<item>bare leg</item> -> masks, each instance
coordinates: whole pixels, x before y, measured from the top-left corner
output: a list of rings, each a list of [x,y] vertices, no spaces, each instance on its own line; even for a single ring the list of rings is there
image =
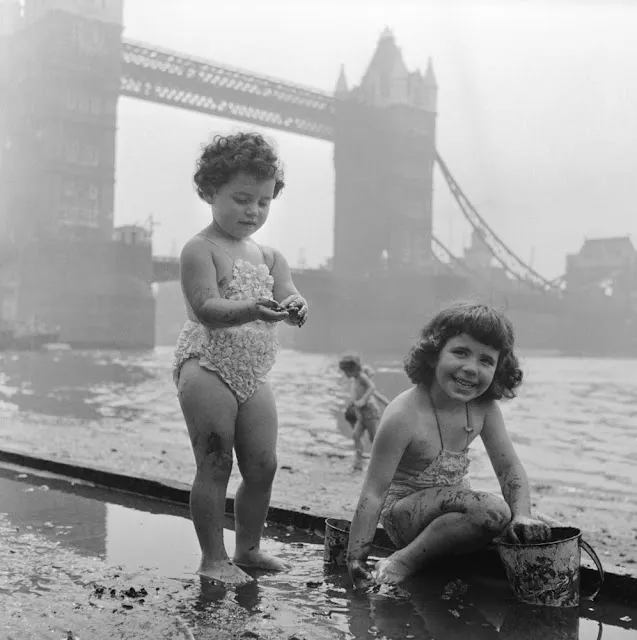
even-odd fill
[[[505,529],[511,518],[510,509],[504,500],[493,494],[452,487],[423,490],[400,500],[393,509],[394,524],[399,529],[404,540],[411,540],[407,545],[376,565],[376,574],[379,582],[398,583],[419,569],[428,562],[446,555],[466,553],[482,547]]]
[[[261,551],[260,544],[271,495],[272,485],[277,466],[276,446],[278,423],[275,402],[271,387],[267,382],[248,400],[239,409],[235,434],[235,448],[242,477],[242,481],[235,495],[236,550],[234,557],[235,562],[244,566],[277,571],[289,569],[287,564]]]
[[[364,424],[362,418],[359,417],[358,421],[357,421],[352,435],[354,444],[354,449],[355,455],[353,467],[354,470],[362,470],[363,451],[362,436],[364,429]]]
[[[369,419],[365,421],[365,425],[369,436],[370,442],[373,444],[378,427],[379,423],[379,419]]]
[[[229,584],[243,584],[253,579],[229,560],[223,541],[223,528],[227,485],[232,467],[232,451],[237,410],[237,402],[227,386],[213,373],[201,368],[194,358],[184,364],[180,373],[178,392],[180,403],[188,429],[194,453],[197,469],[190,496],[191,515],[202,552],[201,562],[198,572],[203,576]]]

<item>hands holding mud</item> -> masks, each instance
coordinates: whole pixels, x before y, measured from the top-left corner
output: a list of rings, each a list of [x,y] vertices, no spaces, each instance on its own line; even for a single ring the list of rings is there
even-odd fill
[[[280,303],[272,299],[266,298],[260,298],[255,302],[256,310],[256,319],[268,322],[277,322],[282,320],[290,324],[300,327],[304,324],[307,318],[308,304],[302,296],[296,294],[287,297]]]
[[[267,322],[276,322],[287,319],[289,315],[285,308],[273,299],[265,298],[260,298],[254,303],[255,307],[255,319]]]
[[[550,526],[544,522],[528,516],[516,515],[512,519],[505,533],[506,541],[515,544],[531,544],[544,542],[550,540],[551,530]]]
[[[300,327],[305,323],[307,319],[308,305],[305,299],[296,293],[285,298],[281,303],[281,305],[288,313],[287,323],[293,325]]]

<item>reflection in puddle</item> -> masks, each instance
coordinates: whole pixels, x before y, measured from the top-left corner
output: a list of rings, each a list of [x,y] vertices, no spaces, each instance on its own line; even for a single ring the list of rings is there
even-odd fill
[[[264,548],[291,562],[294,568],[284,575],[252,572],[256,582],[231,591],[194,575],[199,558],[199,549],[186,507],[98,489],[54,477],[31,476],[12,469],[0,470],[0,512],[8,514],[6,521],[44,555],[46,549],[54,560],[52,574],[20,576],[17,568],[0,571],[0,592],[44,595],[59,588],[62,574],[91,591],[97,604],[108,600],[108,589],[102,594],[89,573],[96,557],[126,572],[154,571],[142,574],[146,583],[122,598],[138,603],[151,598],[155,589],[151,575],[160,576],[174,585],[169,599],[171,605],[196,632],[215,629],[220,616],[238,608],[255,624],[280,631],[280,637],[360,639],[369,638],[436,640],[595,640],[603,623],[603,640],[627,640],[635,637],[634,621],[630,630],[618,620],[626,615],[636,622],[637,610],[606,604],[583,604],[581,610],[536,608],[514,603],[505,581],[476,575],[459,575],[453,572],[418,575],[402,589],[373,589],[366,593],[354,593],[343,570],[324,569],[320,539],[283,527],[268,525]],[[225,543],[230,554],[234,548],[234,535],[229,519]]]

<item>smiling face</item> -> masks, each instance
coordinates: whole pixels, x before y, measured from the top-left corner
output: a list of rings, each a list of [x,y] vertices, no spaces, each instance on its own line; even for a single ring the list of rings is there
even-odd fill
[[[275,178],[261,180],[245,172],[238,172],[229,182],[225,184],[208,200],[212,207],[214,222],[218,229],[230,237],[239,240],[249,237],[261,228],[267,220],[270,205],[273,198],[275,183]]]
[[[432,389],[443,394],[452,400],[467,402],[480,396],[488,389],[492,382],[495,374],[499,355],[499,351],[476,340],[467,334],[462,334],[448,340],[440,352],[436,366]]]

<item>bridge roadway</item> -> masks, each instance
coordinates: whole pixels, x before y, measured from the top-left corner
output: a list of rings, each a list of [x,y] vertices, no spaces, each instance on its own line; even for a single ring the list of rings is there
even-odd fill
[[[352,280],[335,277],[333,272],[323,269],[291,269],[296,286],[311,300],[339,310],[344,305],[351,305],[354,299],[360,299],[356,306],[362,304],[362,298],[366,298],[366,288],[370,286],[374,289],[391,289],[394,295],[389,297],[405,298],[395,289],[408,280],[412,283],[405,289],[413,291],[414,287],[424,289],[432,287],[436,298],[443,298],[466,295],[478,295],[487,296],[492,302],[497,298],[507,299],[509,303],[521,309],[540,309],[544,312],[553,313],[562,307],[563,300],[559,297],[543,294],[523,284],[506,291],[500,291],[493,288],[490,283],[473,278],[468,274],[462,274],[444,269],[429,278],[415,275],[411,276],[403,275],[397,280],[388,274],[379,278],[387,278],[387,284],[381,286],[376,278],[376,285],[371,281]],[[179,259],[174,257],[153,256],[153,283],[163,283],[179,280]],[[375,297],[371,289],[367,294]]]
[[[268,127],[326,141],[334,141],[335,98],[327,92],[258,74],[140,42],[124,40],[122,44],[122,74],[120,82],[120,94],[127,97],[173,106],[178,108]]]
[[[324,302],[323,298],[329,298],[334,297],[337,304],[339,298],[347,295],[348,283],[341,283],[345,286],[336,286],[332,272],[322,269],[292,269],[295,283],[301,290],[313,292],[313,297],[318,296]],[[158,256],[153,256],[153,283],[164,283],[179,280],[179,259],[174,257]]]

